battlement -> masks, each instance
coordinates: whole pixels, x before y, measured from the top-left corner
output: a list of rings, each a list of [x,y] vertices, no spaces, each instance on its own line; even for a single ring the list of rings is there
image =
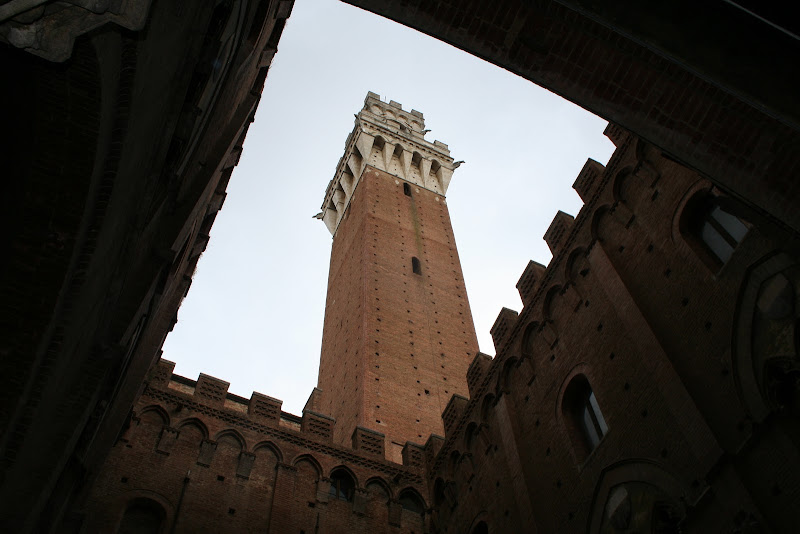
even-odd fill
[[[490,331],[496,351],[499,352],[508,339],[513,327],[517,320],[518,316],[518,312],[504,307],[501,310],[497,318]]]
[[[431,436],[426,447],[426,461],[429,469],[436,470],[447,463],[447,456],[463,442],[465,429],[469,423],[473,426],[470,440],[482,434],[483,411],[491,410],[512,376],[519,375],[529,383],[536,377],[530,374],[530,365],[521,366],[519,356],[529,350],[524,344],[525,325],[536,325],[536,335],[541,338],[543,345],[552,349],[558,344],[559,338],[548,314],[554,299],[561,299],[576,313],[585,302],[579,285],[588,273],[586,262],[587,251],[594,247],[593,221],[597,212],[608,213],[620,226],[627,227],[632,219],[631,211],[614,197],[614,187],[611,178],[620,174],[619,170],[623,165],[654,183],[655,172],[642,164],[632,165],[630,161],[630,137],[623,131],[609,126],[605,133],[619,146],[606,166],[589,158],[572,186],[585,202],[575,217],[562,211],[557,212],[543,237],[554,256],[547,266],[530,260],[516,285],[523,303],[523,309],[519,312],[503,307],[490,331],[496,350],[495,358],[481,353],[476,354],[466,374],[470,398],[452,395],[442,415],[446,437]]]
[[[405,111],[400,103],[394,101],[384,102],[376,93],[368,92],[362,110],[356,115],[354,128],[347,138],[344,154],[337,165],[333,179],[329,182],[318,218],[322,220],[334,236],[363,173],[367,166],[383,171],[416,186],[444,196],[447,190],[454,171],[461,164],[451,159],[447,144],[437,140],[431,142],[425,139],[426,130],[423,114],[417,110]]]
[[[214,413],[225,412],[245,418],[249,427],[255,424],[298,433],[308,440],[331,446],[334,427],[336,423],[334,418],[320,412],[319,400],[321,392],[317,387],[313,389],[303,409],[302,417],[280,410],[283,401],[258,392],[252,392],[250,399],[228,392],[229,382],[201,373],[196,381],[173,373],[175,363],[162,358],[150,371],[148,383],[150,389],[172,394],[206,407],[214,409]],[[385,437],[382,433],[369,429],[357,427],[352,436],[352,450],[367,457],[391,461],[385,458]],[[422,458],[426,452],[424,447],[408,441],[403,448],[402,466],[418,469],[422,467]]]

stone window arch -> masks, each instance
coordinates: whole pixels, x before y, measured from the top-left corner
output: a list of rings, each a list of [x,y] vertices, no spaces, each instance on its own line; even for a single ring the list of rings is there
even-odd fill
[[[562,404],[563,419],[567,427],[567,431],[578,459],[583,460],[595,449],[608,431],[608,426],[602,413],[596,397],[585,375],[579,374],[572,378],[563,395]]]
[[[423,500],[417,492],[409,487],[401,491],[399,495],[399,502],[402,508],[403,509],[419,515],[424,515],[425,511],[425,504]]]
[[[769,254],[752,265],[740,291],[741,297],[737,307],[732,352],[732,363],[736,379],[735,383],[749,415],[755,422],[760,422],[772,412],[783,412],[800,418],[800,263],[787,253]]]
[[[688,489],[671,474],[658,465],[645,459],[628,458],[604,469],[600,476],[594,491],[594,496],[590,509],[587,532],[609,534],[636,532],[683,532],[682,524],[686,516],[685,499]]]
[[[717,271],[731,258],[735,250],[744,239],[749,230],[749,225],[746,221],[735,214],[736,210],[734,203],[728,198],[715,195],[713,191],[704,191],[697,194],[687,202],[682,213],[680,223],[680,231],[686,241],[701,260],[712,270]]]
[[[474,450],[479,431],[479,424],[473,421],[467,427],[464,433],[464,446],[467,451],[471,452]]]
[[[391,499],[391,492],[387,483],[383,480],[377,477],[371,479],[366,483],[365,488],[367,491],[369,498],[378,500],[385,505]]]
[[[536,351],[536,336],[541,326],[535,321],[528,324],[522,337],[521,350],[522,356],[525,358],[532,358]]]
[[[352,502],[354,498],[356,486],[356,482],[353,476],[345,469],[341,467],[333,470],[330,477],[330,482],[329,495],[334,498],[348,502]]]

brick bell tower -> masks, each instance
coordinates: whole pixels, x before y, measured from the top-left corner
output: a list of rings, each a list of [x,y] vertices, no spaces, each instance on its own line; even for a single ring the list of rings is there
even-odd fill
[[[415,110],[406,113],[398,102],[383,103],[377,94],[369,92],[346,143],[345,151],[327,188],[320,216],[333,236],[318,385],[317,409],[335,418],[334,442],[349,445],[357,426],[385,434],[386,457],[399,462],[406,441],[424,444],[431,433],[443,435],[442,413],[453,394],[468,396],[465,373],[478,350],[478,345],[446,201],[445,194],[456,166],[445,143],[426,141],[423,114]]]

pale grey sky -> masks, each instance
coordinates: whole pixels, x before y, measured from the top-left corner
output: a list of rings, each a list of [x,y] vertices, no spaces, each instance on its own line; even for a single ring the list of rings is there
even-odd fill
[[[455,173],[447,197],[481,351],[495,355],[489,331],[502,306],[520,311],[521,304],[515,285],[530,258],[546,265],[551,257],[542,237],[558,209],[574,215],[582,204],[571,186],[588,157],[606,163],[614,147],[602,134],[607,122],[517,76],[417,32],[335,0],[297,0],[280,42],[255,120],[249,131],[240,163],[233,174],[224,206],[211,232],[211,242],[199,262],[191,290],[178,313],[179,321],[165,343],[163,357],[177,363],[175,372],[195,380],[201,371],[232,383],[229,391],[248,398],[253,390],[284,400],[283,409],[298,415],[317,380],[331,236],[322,222],[311,217],[319,212],[325,191],[368,90],[424,113],[428,139],[448,143],[453,158],[466,161]]]

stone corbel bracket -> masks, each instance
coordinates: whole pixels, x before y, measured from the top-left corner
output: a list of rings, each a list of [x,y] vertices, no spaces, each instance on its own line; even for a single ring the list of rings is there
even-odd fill
[[[72,0],[55,2],[44,0],[12,0],[0,6],[0,40],[35,55],[54,62],[63,62],[71,56],[74,42],[77,37],[109,23],[113,23],[129,30],[138,31],[144,27],[152,0]]]

